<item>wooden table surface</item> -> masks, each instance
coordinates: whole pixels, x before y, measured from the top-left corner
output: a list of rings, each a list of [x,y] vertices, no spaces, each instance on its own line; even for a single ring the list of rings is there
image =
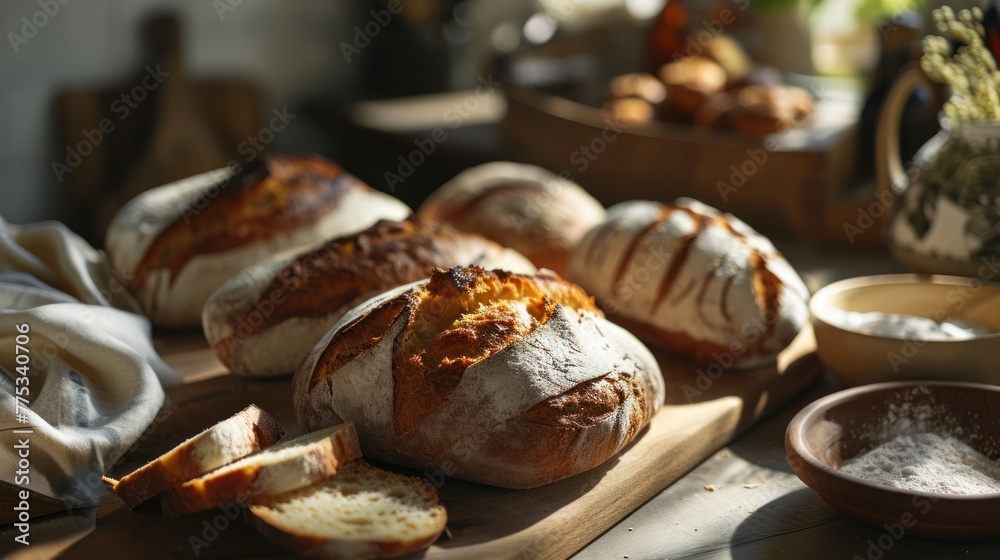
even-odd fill
[[[606,559],[741,559],[806,558],[813,560],[836,559],[940,559],[945,558],[1000,559],[1000,540],[966,541],[946,541],[899,535],[856,521],[840,513],[797,479],[786,462],[783,445],[784,429],[797,411],[819,397],[842,388],[827,374],[819,382],[662,491],[572,556],[577,560]],[[899,271],[886,254],[870,250],[841,250],[794,244],[781,247],[813,290],[839,278]],[[80,541],[93,531],[95,518],[103,515],[92,508],[65,515],[50,516],[46,523],[33,524],[31,531],[41,545],[19,550],[13,557],[0,545],[0,558],[79,558]],[[111,542],[99,548],[113,559],[132,558],[124,549],[114,550]],[[149,527],[137,525],[132,539],[152,538]],[[242,550],[233,557],[247,557],[248,550]],[[192,360],[197,359],[198,351],[192,349]],[[9,537],[8,531],[0,530],[0,536]]]
[[[1000,539],[973,541],[954,541],[905,536],[898,539],[884,529],[871,526],[840,513],[794,475],[784,456],[784,430],[797,412],[820,397],[844,388],[826,371],[821,382],[681,478],[572,557],[576,560],[726,559],[745,560],[784,558],[818,560],[881,560],[1000,559]],[[887,253],[877,249],[834,248],[798,243],[777,244],[804,278],[812,291],[832,282],[854,276],[903,272]],[[707,484],[715,487],[715,491],[706,491]]]
[[[937,560],[951,558],[994,560],[1000,558],[1000,540],[955,541],[903,536],[898,540],[885,530],[861,522],[842,514],[824,501],[793,474],[785,459],[783,439],[786,426],[795,414],[808,403],[843,387],[828,377],[806,394],[698,466],[575,555],[573,560],[640,559],[729,559],[740,560],[784,558],[801,559]],[[715,491],[705,491],[705,485],[714,485]],[[887,551],[879,550],[879,539]]]

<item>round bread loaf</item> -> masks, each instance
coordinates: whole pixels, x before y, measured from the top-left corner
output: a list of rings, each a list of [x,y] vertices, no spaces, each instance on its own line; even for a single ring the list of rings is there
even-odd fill
[[[417,212],[422,218],[448,222],[463,230],[479,234],[516,250],[527,257],[539,268],[547,268],[563,275],[567,275],[569,252],[589,229],[605,218],[604,208],[580,186],[537,166],[507,162],[492,162],[465,170],[430,195]]]
[[[796,86],[780,85],[770,86],[750,86],[740,89],[737,94],[737,104],[732,120],[736,130],[748,134],[767,134],[789,129],[812,113],[814,105],[812,94],[807,90]]]
[[[531,488],[577,474],[601,464],[629,443],[662,405],[665,387],[658,365],[648,350],[628,332],[604,319],[584,290],[547,272],[529,276],[457,266],[449,271],[435,270],[430,279],[389,291],[348,312],[303,361],[292,382],[295,417],[306,430],[315,430],[350,419],[355,423],[365,456],[507,488]]]
[[[649,342],[701,363],[717,362],[726,367],[746,369],[772,362],[808,321],[808,289],[789,264],[767,239],[736,218],[690,199],[680,199],[670,206],[648,201],[629,201],[610,208],[605,222],[588,233],[575,250],[571,260],[571,278],[594,295],[611,318]]]
[[[706,57],[688,57],[678,59],[662,66],[658,71],[658,75],[666,87],[669,104],[684,115],[691,116],[712,96],[723,90],[726,85],[728,77],[724,68],[712,60]]]
[[[229,169],[216,170],[146,191],[125,205],[113,219],[106,237],[106,248],[113,264],[128,281],[128,288],[155,324],[172,327],[199,326],[203,304],[215,289],[241,269],[287,251],[300,251],[328,238],[362,230],[380,219],[402,219],[411,213],[408,207],[397,199],[374,190],[342,170],[339,166],[318,156],[271,156],[262,156],[234,175]]]
[[[246,268],[221,286],[207,301],[203,313],[203,331],[219,359],[234,373],[251,376],[292,374],[309,351],[346,312],[371,297],[392,288],[427,278],[435,267],[472,265],[533,274],[535,267],[520,254],[477,235],[459,232],[447,224],[414,219],[401,222],[381,221],[362,233],[333,239],[299,255]]]

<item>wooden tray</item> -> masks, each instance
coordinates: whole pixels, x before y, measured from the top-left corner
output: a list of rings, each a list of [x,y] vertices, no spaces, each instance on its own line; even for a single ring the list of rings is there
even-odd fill
[[[606,206],[634,198],[668,202],[686,195],[735,215],[767,234],[846,243],[844,224],[857,222],[859,208],[863,210],[874,200],[875,185],[860,192],[848,192],[854,179],[859,100],[844,92],[828,92],[818,101],[813,115],[794,130],[766,136],[745,136],[730,131],[701,130],[689,125],[654,121],[626,126],[609,121],[600,109],[536,89],[507,84],[504,89],[508,106],[503,126],[508,149],[522,161],[539,165],[558,173],[564,170]],[[878,242],[878,235],[857,236],[860,243]]]
[[[632,445],[597,469],[534,490],[514,491],[447,478],[440,487],[441,499],[448,509],[450,538],[446,536],[417,557],[432,559],[471,558],[567,558],[690,470],[760,418],[805,388],[821,371],[811,330],[806,329],[780,357],[778,366],[753,372],[718,373],[714,368],[698,371],[689,364],[667,356],[658,356],[667,378],[668,403]],[[98,510],[97,528],[64,550],[68,557],[102,557],[114,550],[117,558],[167,558],[196,556],[200,558],[281,557],[288,554],[253,531],[243,521],[218,510],[171,519],[163,519],[156,499],[131,511],[112,494],[110,502]],[[167,404],[136,450],[114,472],[120,477],[205,427],[253,403],[272,413],[290,437],[302,433],[291,412],[290,381],[248,380],[226,375],[169,389]],[[208,350],[194,341],[161,340],[159,346],[166,360],[187,378],[218,372],[221,367]]]

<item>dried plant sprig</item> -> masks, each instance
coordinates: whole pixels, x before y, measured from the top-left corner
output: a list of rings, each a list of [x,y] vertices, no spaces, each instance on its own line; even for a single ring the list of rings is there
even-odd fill
[[[949,119],[956,122],[987,121],[1000,121],[1000,74],[996,61],[984,43],[985,31],[982,23],[983,13],[980,8],[964,9],[956,13],[949,5],[933,11],[936,28],[945,36],[926,36],[923,42],[924,55],[921,60],[921,67],[927,76],[935,81],[949,85],[951,89],[951,96],[943,109]],[[947,38],[964,43],[953,56]]]

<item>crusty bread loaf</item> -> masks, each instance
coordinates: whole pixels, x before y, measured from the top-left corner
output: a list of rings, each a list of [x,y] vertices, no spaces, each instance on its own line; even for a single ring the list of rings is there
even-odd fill
[[[773,85],[769,86],[750,86],[740,89],[737,94],[737,105],[732,117],[733,124],[736,130],[748,134],[763,135],[782,131],[793,127],[812,113],[814,106],[813,95],[807,90],[800,87],[785,85]]]
[[[207,302],[203,314],[203,331],[219,359],[234,373],[251,376],[292,374],[309,351],[347,311],[373,296],[392,288],[426,278],[435,267],[473,265],[528,273],[535,272],[533,265],[520,254],[477,235],[459,232],[443,223],[411,219],[403,222],[382,221],[361,233],[334,239],[299,255],[248,268],[227,281]]]
[[[445,508],[439,503],[435,488],[427,480],[403,476],[373,467],[362,461],[354,461],[343,466],[335,476],[313,486],[270,498],[254,500],[250,508],[252,526],[276,543],[304,556],[347,560],[396,557],[425,548],[434,542],[445,529],[447,518]]]
[[[235,175],[225,168],[146,191],[125,205],[112,220],[105,242],[109,256],[152,321],[160,326],[183,327],[200,325],[202,305],[216,288],[243,268],[269,259],[285,251],[299,252],[328,238],[362,230],[380,219],[404,219],[411,210],[397,199],[371,189],[333,163],[317,156],[273,156],[263,156]]]
[[[719,64],[707,57],[688,57],[675,60],[664,65],[658,70],[658,76],[666,86],[668,103],[680,113],[689,117],[694,115],[697,110],[712,96],[723,90],[728,80],[725,69]]]
[[[361,458],[361,451],[353,424],[345,423],[301,436],[275,445],[167,490],[159,496],[164,515],[173,516],[201,511],[231,503],[248,503],[252,498],[277,495],[317,483],[334,475],[344,464]]]
[[[571,278],[595,296],[610,318],[623,325],[644,340],[702,363],[718,362],[722,367],[751,368],[773,361],[808,321],[808,290],[790,265],[769,241],[740,220],[691,199],[681,199],[670,205],[644,201],[624,202],[609,209],[608,220],[588,233],[574,252],[571,261]]]
[[[117,481],[107,477],[103,479],[131,508],[163,491],[268,447],[281,438],[282,431],[272,417],[252,404],[240,412],[192,437],[161,456]]]
[[[477,233],[516,250],[530,259],[537,267],[551,269],[562,275],[567,273],[569,252],[589,229],[604,219],[605,209],[577,184],[536,166],[507,162],[492,162],[465,170],[430,195],[417,212],[423,218],[448,222],[463,230]]]
[[[293,380],[294,411],[300,424],[312,430],[350,420],[356,424],[364,455],[502,487],[530,488],[574,475],[603,463],[630,442],[656,412],[664,399],[664,384],[657,363],[647,349],[629,333],[604,319],[586,292],[549,272],[531,276],[456,266],[449,271],[435,270],[430,279],[393,290],[369,301],[346,314],[316,346],[300,366]]]

